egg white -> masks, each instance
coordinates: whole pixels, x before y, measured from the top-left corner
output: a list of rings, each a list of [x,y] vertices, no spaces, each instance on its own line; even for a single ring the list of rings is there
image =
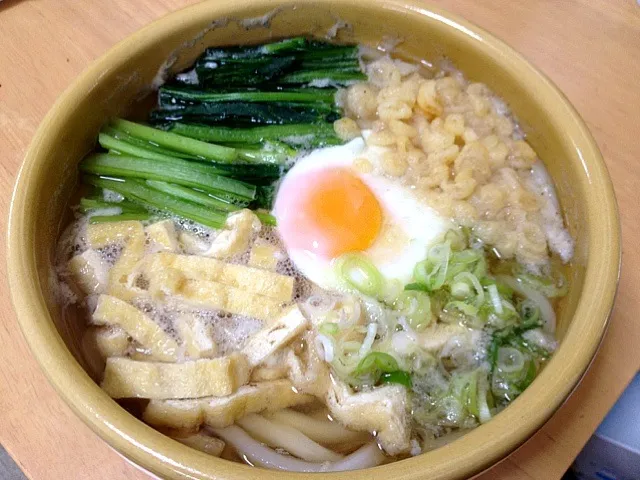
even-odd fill
[[[446,231],[453,227],[452,221],[439,215],[423,201],[417,198],[410,188],[390,179],[374,173],[362,173],[354,168],[354,159],[366,159],[374,165],[379,164],[382,155],[388,150],[384,147],[366,146],[364,139],[359,137],[343,145],[317,149],[297,161],[283,180],[283,185],[287,182],[296,182],[303,176],[308,179],[310,172],[334,168],[348,168],[366,184],[378,201],[382,210],[383,222],[380,233],[372,245],[366,250],[361,252],[376,266],[385,279],[389,281],[396,280],[403,284],[410,283],[415,265],[425,258],[429,247],[441,239]],[[335,274],[331,259],[323,258],[307,250],[294,248],[289,248],[287,252],[291,260],[304,276],[321,287],[330,290],[345,290],[344,282]],[[281,199],[277,198],[274,214],[278,218],[278,206]]]

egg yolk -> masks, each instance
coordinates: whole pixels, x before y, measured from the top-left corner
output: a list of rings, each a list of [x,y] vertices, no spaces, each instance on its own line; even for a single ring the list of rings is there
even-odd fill
[[[288,197],[288,214],[284,225],[278,220],[279,226],[289,247],[300,248],[327,258],[334,258],[348,252],[362,251],[371,246],[381,230],[382,214],[380,204],[372,192],[363,181],[346,168],[315,171],[312,175],[297,179],[297,186],[306,188],[296,188],[295,198]]]

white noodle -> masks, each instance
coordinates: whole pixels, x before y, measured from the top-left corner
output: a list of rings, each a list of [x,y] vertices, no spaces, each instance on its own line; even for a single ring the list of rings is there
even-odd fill
[[[416,342],[418,341],[418,338],[416,333],[409,325],[407,321],[405,316],[402,316],[398,317],[398,322],[402,327],[404,332],[406,332],[409,337]]]
[[[487,387],[486,380],[482,379],[478,383],[477,403],[478,405],[479,419],[481,423],[485,423],[491,419],[491,413],[487,401]]]
[[[385,457],[376,442],[372,442],[357,450],[342,460],[338,462],[326,464],[322,471],[343,471],[370,468],[379,465],[384,461]]]
[[[335,352],[333,341],[327,336],[322,334],[318,334],[315,339],[315,345],[318,356],[322,358],[326,362],[330,363],[334,360]]]
[[[394,333],[391,340],[392,347],[394,351],[401,355],[406,356],[411,354],[416,348],[416,343],[414,338],[408,332],[404,331]]]
[[[314,418],[294,410],[285,409],[276,412],[264,414],[269,418],[279,423],[294,427],[313,440],[322,444],[330,445],[335,444],[358,443],[363,444],[370,438],[367,433],[351,431],[344,427],[339,422],[329,420],[325,414],[322,419]]]
[[[525,340],[534,344],[539,347],[544,349],[552,353],[557,347],[557,341],[550,334],[543,332],[539,329],[533,329],[527,331],[522,334],[522,336]]]
[[[496,285],[492,284],[493,285],[489,285],[488,290],[493,307],[497,314],[500,315],[502,314],[504,310]]]
[[[377,331],[377,327],[378,327],[377,323],[369,323],[367,327],[367,333],[362,345],[359,350],[359,357],[362,358],[369,352],[374,342]]]
[[[303,309],[311,319],[315,321],[318,317],[322,317],[332,310],[336,304],[336,300],[327,295],[318,295],[311,295],[302,305]]]
[[[256,440],[239,427],[234,425],[220,429],[212,429],[215,434],[233,446],[241,457],[245,458],[252,464],[274,469],[298,472],[309,472],[340,471],[373,467],[383,462],[385,457],[375,442],[366,445],[338,462],[315,463],[301,460],[288,456],[279,454]]]
[[[345,310],[344,300],[343,302],[343,306],[340,312],[341,317],[339,321],[339,325],[341,329],[349,328],[353,326],[357,325],[361,315],[361,311],[360,302],[356,299],[352,297],[349,297],[352,301],[353,310],[351,311],[349,316],[347,316],[347,312]]]
[[[250,414],[237,421],[237,424],[254,437],[270,446],[282,448],[291,454],[305,460],[319,462],[340,460],[343,456],[324,447],[307,437],[297,429],[289,426],[273,422],[257,414]]]
[[[253,438],[238,426],[233,425],[222,429],[212,429],[216,435],[235,448],[240,457],[244,457],[250,464],[273,469],[298,472],[316,472],[320,471],[321,464],[309,462],[297,459],[293,457],[279,454],[270,448],[265,446]]]

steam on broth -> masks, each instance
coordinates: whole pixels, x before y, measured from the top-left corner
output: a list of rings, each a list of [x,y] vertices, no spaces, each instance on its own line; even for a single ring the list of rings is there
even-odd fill
[[[100,149],[80,163],[84,195],[75,208],[76,218],[59,240],[58,269],[66,304],[75,304],[87,316],[82,345],[86,363],[105,391],[146,422],[182,443],[210,454],[263,467],[308,472],[365,468],[429,451],[490,420],[525,390],[556,349],[554,302],[569,289],[561,267],[573,256],[573,241],[566,230],[550,178],[504,103],[483,84],[470,82],[455,69],[432,70],[353,45],[336,45],[298,37],[258,46],[207,49],[190,70],[179,74],[158,90],[158,102],[146,125],[115,118],[99,134]]]

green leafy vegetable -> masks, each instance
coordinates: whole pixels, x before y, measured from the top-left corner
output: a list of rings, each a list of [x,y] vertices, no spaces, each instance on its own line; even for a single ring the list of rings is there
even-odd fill
[[[165,160],[154,160],[107,154],[95,154],[80,162],[80,171],[103,176],[129,177],[164,181],[194,188],[199,188],[212,193],[220,192],[251,200],[255,198],[256,190],[255,186],[224,176],[229,173],[227,169],[181,159]]]
[[[325,122],[278,125],[272,125],[248,128],[235,128],[219,126],[196,124],[186,124],[179,122],[169,124],[169,131],[182,135],[204,141],[225,144],[233,143],[256,144],[270,140],[278,140],[289,144],[302,146],[306,148],[340,144],[344,143],[336,135],[332,123]]]
[[[111,122],[111,126],[116,129],[121,130],[132,136],[158,145],[169,149],[188,154],[201,158],[223,162],[233,162],[237,157],[237,152],[232,148],[227,147],[204,142],[136,123],[121,119],[116,119]]]
[[[129,221],[134,220],[139,221],[143,221],[151,219],[153,215],[147,212],[142,212],[140,213],[124,213],[113,215],[94,215],[89,218],[89,224],[96,224],[112,222]]]
[[[223,228],[227,215],[208,208],[188,202],[150,187],[142,181],[135,179],[114,179],[88,175],[83,177],[84,183],[116,192],[123,195],[130,200],[152,210],[186,218],[212,228]]]

